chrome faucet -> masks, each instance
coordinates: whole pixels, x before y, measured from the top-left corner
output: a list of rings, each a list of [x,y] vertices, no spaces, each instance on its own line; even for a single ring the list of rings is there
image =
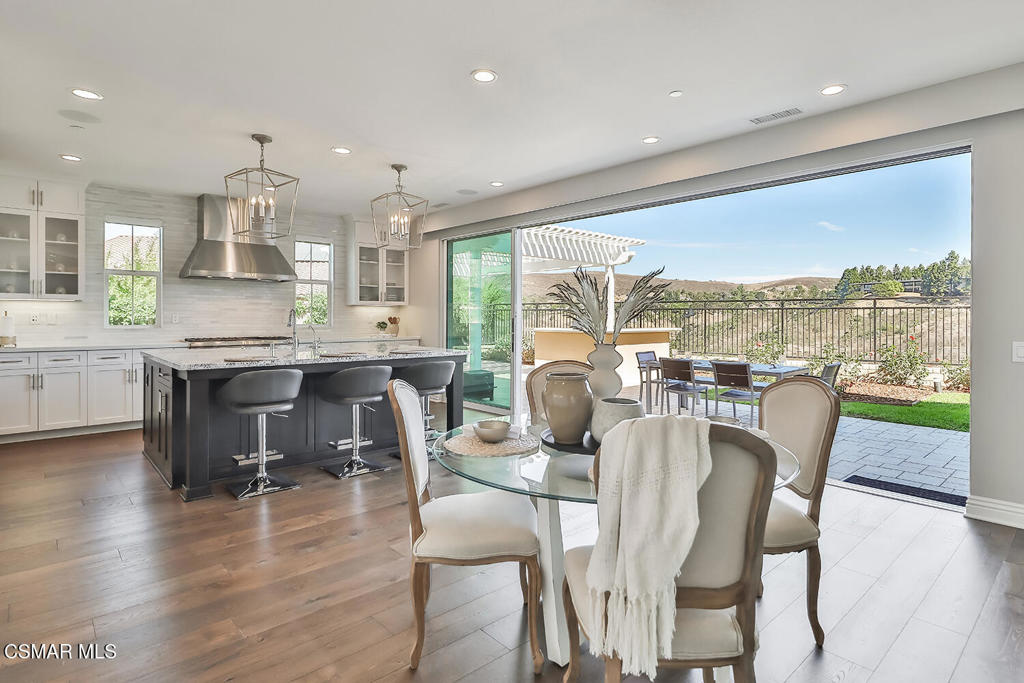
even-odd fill
[[[292,337],[292,343],[293,355],[296,355],[298,351],[298,326],[296,316],[296,310],[294,307],[290,309],[287,326],[291,328],[293,332]]]
[[[314,357],[319,356],[320,346],[320,340],[315,327],[313,323],[309,323],[309,327],[312,333],[313,339],[312,349]]]

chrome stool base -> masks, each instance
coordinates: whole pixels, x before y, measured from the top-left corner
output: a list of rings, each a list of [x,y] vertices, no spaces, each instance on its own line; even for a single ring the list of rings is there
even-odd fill
[[[335,476],[340,479],[351,478],[365,474],[391,470],[390,466],[380,464],[365,460],[360,457],[353,457],[344,463],[326,466],[322,467],[323,470]]]
[[[283,475],[265,473],[259,474],[247,483],[237,483],[228,485],[227,488],[237,499],[242,500],[267,494],[301,487],[301,484]]]

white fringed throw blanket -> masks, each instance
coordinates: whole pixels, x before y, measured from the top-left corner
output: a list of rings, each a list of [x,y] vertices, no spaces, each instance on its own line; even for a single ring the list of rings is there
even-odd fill
[[[693,543],[698,526],[697,493],[711,471],[708,419],[670,415],[623,421],[605,435],[601,448],[598,501],[599,535],[585,575],[590,593],[591,654],[621,657],[625,674],[646,675],[654,680],[659,656],[670,657],[675,623],[675,579]]]

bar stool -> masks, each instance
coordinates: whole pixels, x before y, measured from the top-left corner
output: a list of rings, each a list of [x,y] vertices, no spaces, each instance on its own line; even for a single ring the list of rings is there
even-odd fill
[[[245,372],[231,379],[217,391],[217,399],[231,412],[242,415],[256,415],[258,443],[257,456],[257,474],[250,482],[230,484],[227,489],[240,500],[271,493],[301,487],[298,482],[279,474],[270,475],[267,471],[267,438],[266,431],[268,414],[291,410],[294,406],[293,402],[299,394],[303,373],[295,369],[271,369]]]
[[[352,434],[350,439],[339,440],[328,444],[340,451],[347,447],[351,447],[351,457],[346,463],[321,467],[322,469],[340,478],[349,478],[372,472],[385,471],[390,467],[364,460],[360,456],[360,446],[373,444],[372,439],[361,439],[361,412],[363,408],[373,410],[368,404],[382,402],[392,370],[389,366],[363,366],[342,370],[333,374],[324,381],[319,390],[320,398],[335,405],[352,406]]]
[[[394,378],[404,380],[415,388],[420,398],[424,422],[425,436],[428,441],[435,439],[441,434],[430,426],[430,421],[434,416],[429,413],[429,396],[445,393],[447,386],[452,382],[455,366],[455,361],[431,361],[398,368],[394,371]]]

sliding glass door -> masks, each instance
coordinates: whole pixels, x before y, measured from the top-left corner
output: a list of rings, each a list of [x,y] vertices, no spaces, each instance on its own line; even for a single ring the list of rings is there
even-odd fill
[[[447,347],[468,351],[465,373],[465,400],[505,414],[511,411],[518,382],[513,382],[514,372],[518,371],[519,363],[513,363],[513,355],[516,351],[513,297],[514,268],[513,235],[511,231],[451,240],[447,241],[447,296],[446,315]]]

